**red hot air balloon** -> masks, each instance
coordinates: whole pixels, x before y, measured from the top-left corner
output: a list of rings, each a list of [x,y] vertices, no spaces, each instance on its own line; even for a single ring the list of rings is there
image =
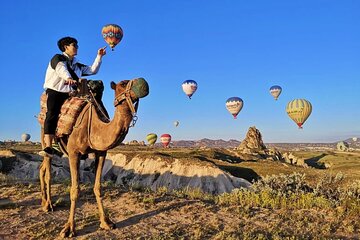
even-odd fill
[[[166,149],[168,147],[171,140],[171,135],[169,134],[162,134],[160,138],[161,142]]]
[[[122,40],[123,35],[123,31],[121,27],[115,24],[107,24],[109,25],[105,25],[102,29],[102,35],[105,41],[108,43],[112,50],[114,50],[115,46]]]

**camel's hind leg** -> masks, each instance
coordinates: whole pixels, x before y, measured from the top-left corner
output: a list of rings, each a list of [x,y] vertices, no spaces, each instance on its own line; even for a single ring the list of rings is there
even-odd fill
[[[41,202],[42,207],[45,212],[52,211],[53,211],[53,208],[51,200],[51,158],[47,157],[44,157],[43,160],[42,164],[40,165],[39,174],[41,191],[41,195],[42,203]],[[44,148],[44,138],[43,140],[44,135],[43,128],[41,128],[41,140],[42,148]]]
[[[100,219],[100,228],[108,230],[108,229],[112,229],[115,228],[115,224],[106,216],[103,205],[102,201],[101,182],[101,177],[103,166],[105,161],[106,153],[102,152],[103,153],[96,153],[95,163],[96,169],[96,174],[94,186],[94,194],[95,194],[98,206],[99,213]]]

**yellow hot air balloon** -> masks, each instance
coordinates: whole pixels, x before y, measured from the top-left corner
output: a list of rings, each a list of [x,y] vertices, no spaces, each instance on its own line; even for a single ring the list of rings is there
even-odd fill
[[[102,29],[102,35],[105,41],[108,43],[112,50],[114,50],[115,46],[122,40],[123,35],[123,31],[121,27],[115,24],[107,24],[109,25],[105,25]]]
[[[294,99],[287,104],[286,111],[288,115],[299,127],[301,130],[303,123],[307,120],[310,115],[312,111],[312,106],[310,102],[304,99]]]
[[[154,145],[157,140],[157,135],[154,133],[149,133],[146,137],[146,139],[151,146]]]

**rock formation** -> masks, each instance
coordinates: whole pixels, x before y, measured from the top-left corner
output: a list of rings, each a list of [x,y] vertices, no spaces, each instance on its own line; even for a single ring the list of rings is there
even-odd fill
[[[199,189],[204,192],[212,194],[219,194],[232,191],[233,189],[242,187],[247,188],[251,185],[247,180],[235,177],[220,169],[215,164],[195,159],[190,160],[186,159],[167,159],[159,157],[153,157],[141,158],[136,156],[129,160],[124,154],[116,154],[108,157],[112,160],[107,162],[107,166],[103,168],[108,170],[104,173],[104,179],[116,179],[116,184],[141,186],[142,187],[148,187],[154,190],[160,187],[165,187],[169,190],[177,190],[186,188],[193,189]]]
[[[283,160],[286,161],[284,162],[289,164],[296,165],[305,167],[309,167],[308,166],[305,162],[303,158],[301,158],[297,157],[290,152],[286,152],[282,154]]]
[[[141,157],[137,156],[130,158],[123,154],[110,154],[109,152],[105,161],[102,174],[104,180],[114,181],[116,184],[128,186],[147,187],[154,190],[160,187],[165,187],[169,190],[177,190],[186,188],[191,189],[199,189],[206,193],[215,194],[219,194],[232,191],[233,189],[242,187],[246,188],[250,187],[251,183],[244,179],[235,177],[219,168],[213,163],[202,161],[198,159],[179,159],[156,157]],[[0,152],[0,159],[7,158],[11,158],[12,164],[11,170],[7,174],[17,179],[37,180],[39,176],[39,167],[41,163],[41,157],[36,154],[21,153],[8,151],[10,152]],[[68,179],[70,175],[69,160],[65,157],[61,158],[54,156],[51,167],[53,179],[60,180]],[[94,158],[89,158],[80,162],[80,178],[81,182],[94,182],[95,176],[93,172],[94,168]]]
[[[247,133],[245,138],[240,144],[238,148],[239,151],[246,154],[259,153],[259,152],[263,153],[266,148],[266,147],[263,142],[261,133],[260,132],[255,126],[251,127],[250,127]]]
[[[236,149],[237,155],[240,159],[245,160],[259,160],[268,158],[268,151],[262,140],[262,136],[259,130],[254,126],[250,127],[247,133],[245,138]]]
[[[275,148],[268,149],[263,142],[261,132],[254,126],[250,127],[246,135],[245,139],[241,142],[239,146],[236,150],[237,152],[237,156],[244,160],[261,160],[265,159],[284,162],[289,164],[307,167],[307,166],[303,159],[296,157],[291,153],[285,153],[283,154]]]
[[[338,142],[337,145],[337,150],[340,151],[349,151],[349,144],[347,142],[341,141],[342,142]]]

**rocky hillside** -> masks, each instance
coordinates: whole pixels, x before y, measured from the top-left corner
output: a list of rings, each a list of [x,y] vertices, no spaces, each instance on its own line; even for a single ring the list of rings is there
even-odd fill
[[[102,174],[102,178],[113,182],[118,185],[125,186],[135,186],[146,187],[156,191],[158,188],[165,187],[169,190],[192,189],[199,189],[203,192],[211,194],[221,194],[226,192],[230,192],[236,188],[248,188],[251,184],[247,180],[233,176],[227,172],[221,169],[213,163],[199,160],[200,159],[174,158],[167,156],[160,155],[154,156],[149,156],[141,155],[129,156],[119,153],[115,154],[109,153],[105,162]],[[30,153],[24,153],[8,150],[0,150],[0,162],[2,166],[2,170],[12,177],[21,180],[33,180],[35,181],[39,179],[39,168],[42,159],[39,155]],[[60,158],[55,155],[52,160],[52,176],[54,180],[65,180],[70,178],[70,174],[69,161],[67,157]],[[81,182],[93,182],[95,178],[94,169],[94,158],[90,157],[80,162],[80,178]]]

